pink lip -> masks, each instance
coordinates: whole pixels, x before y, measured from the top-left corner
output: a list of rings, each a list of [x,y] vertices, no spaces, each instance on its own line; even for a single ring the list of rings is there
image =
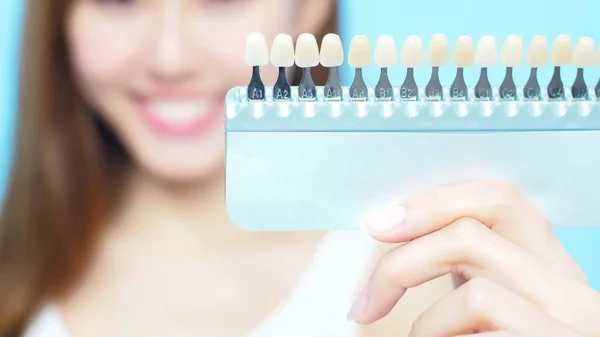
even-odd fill
[[[212,106],[205,114],[184,124],[178,123],[171,123],[157,117],[152,113],[150,111],[146,102],[143,101],[139,102],[140,112],[143,118],[154,131],[161,134],[171,136],[177,136],[181,137],[186,136],[198,136],[204,133],[218,120],[223,117],[224,106],[223,103],[215,104],[211,104]]]

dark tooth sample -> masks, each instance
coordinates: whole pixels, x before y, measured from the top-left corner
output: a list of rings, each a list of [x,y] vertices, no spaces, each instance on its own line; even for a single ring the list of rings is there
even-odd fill
[[[265,87],[260,76],[259,66],[253,66],[253,71],[252,76],[250,82],[248,86],[248,90],[247,92],[249,100],[264,100]]]
[[[379,80],[375,88],[375,97],[379,100],[393,100],[393,88],[389,80],[387,68],[381,68],[381,72]]]
[[[443,88],[440,81],[439,76],[439,67],[435,66],[432,69],[432,73],[429,81],[425,89],[425,95],[428,99],[441,100],[443,99]]]
[[[600,80],[599,80],[595,88],[595,91],[597,99],[600,99]]]
[[[537,100],[541,99],[541,92],[540,87],[537,76],[537,68],[531,68],[531,70],[529,78],[523,89],[523,94],[526,99],[537,99]]]
[[[478,81],[474,89],[474,94],[477,99],[484,100],[492,100],[492,88],[488,78],[487,67],[482,67],[480,76]]]

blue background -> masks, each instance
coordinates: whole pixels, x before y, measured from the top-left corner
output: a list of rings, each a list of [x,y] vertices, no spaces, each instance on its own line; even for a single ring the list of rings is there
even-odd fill
[[[461,35],[470,35],[476,42],[483,35],[492,35],[496,38],[499,51],[505,37],[510,34],[517,34],[523,37],[525,52],[532,37],[539,34],[547,36],[550,47],[556,35],[564,33],[571,35],[573,46],[581,36],[590,36],[600,43],[600,29],[598,29],[598,13],[600,13],[600,0],[574,0],[567,3],[554,0],[504,0],[500,1],[464,0],[426,0],[422,1],[390,0],[339,0],[341,36],[346,52],[353,36],[360,34],[369,36],[373,50],[377,37],[382,34],[394,35],[399,53],[406,35],[417,35],[421,37],[426,51],[430,36],[436,33],[443,33],[447,35],[451,49],[456,38]],[[568,227],[556,229],[561,241],[587,272],[591,283],[596,289],[600,289],[600,227],[586,228]],[[389,69],[390,78],[394,86],[399,86],[404,80],[405,70],[400,66]],[[447,87],[451,84],[455,74],[455,68],[447,66],[440,69],[441,82]],[[431,71],[425,66],[415,70],[415,77],[419,86],[426,86]],[[369,86],[376,86],[380,70],[373,66],[364,71],[365,80]],[[505,70],[498,66],[489,70],[491,84],[497,86],[501,84]],[[595,86],[600,76],[600,66],[585,71],[585,75],[588,86]],[[527,80],[529,69],[524,66],[514,70],[516,85],[523,85]],[[465,71],[465,78],[470,87],[475,85],[480,71],[474,67]],[[562,72],[565,85],[571,85],[575,77],[575,67],[566,67]],[[552,74],[552,67],[549,65],[539,71],[540,85],[546,85]],[[353,78],[353,70],[346,67],[342,69],[342,80],[345,85],[350,85]]]
[[[580,36],[590,36],[600,42],[600,31],[595,24],[600,10],[600,2],[593,0],[573,0],[567,6],[563,1],[517,0],[487,1],[482,5],[483,1],[457,0],[402,1],[382,0],[340,0],[340,21],[342,37],[346,50],[353,35],[365,34],[374,42],[380,34],[394,34],[399,50],[405,37],[411,33],[423,37],[425,49],[430,35],[440,32],[446,34],[451,43],[461,34],[471,35],[476,41],[480,36],[490,34],[496,37],[500,45],[506,35],[515,33],[523,37],[526,46],[533,35],[542,34],[548,36],[550,44],[556,34],[567,33],[571,35],[574,43]],[[23,0],[0,1],[0,202],[5,189],[11,158],[14,132],[18,65],[18,55],[23,7]],[[597,261],[600,256],[600,227],[588,228],[569,227],[556,229],[561,241],[584,268],[588,274],[591,284],[600,290],[600,268]],[[404,71],[400,66],[389,70],[392,83],[401,83],[404,77]],[[426,84],[430,74],[426,67],[416,70],[416,81],[422,86]],[[442,82],[447,86],[451,83],[454,73],[453,67],[444,67],[441,71]],[[600,71],[597,67],[586,72],[587,85],[595,85],[600,75]],[[503,68],[495,67],[490,72],[492,84],[497,85],[502,82]],[[379,71],[372,67],[365,72],[365,78],[370,85],[375,85]],[[515,80],[519,85],[526,81],[528,69],[523,67],[515,70]],[[467,83],[476,83],[478,71],[473,68],[465,71]],[[545,85],[550,77],[552,68],[548,67],[540,71],[540,82]],[[574,78],[574,68],[569,67],[562,73],[568,86]],[[350,69],[344,68],[342,73],[344,84],[348,85],[352,77]]]

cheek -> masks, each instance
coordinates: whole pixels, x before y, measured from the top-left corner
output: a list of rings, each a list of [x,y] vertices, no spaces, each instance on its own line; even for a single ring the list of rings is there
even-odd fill
[[[130,17],[126,20],[122,19],[111,20],[92,8],[85,1],[75,6],[71,14],[67,28],[72,62],[76,72],[86,85],[113,83],[123,79],[134,69],[135,61],[140,52],[138,47],[143,39],[147,24],[145,19],[141,15]]]

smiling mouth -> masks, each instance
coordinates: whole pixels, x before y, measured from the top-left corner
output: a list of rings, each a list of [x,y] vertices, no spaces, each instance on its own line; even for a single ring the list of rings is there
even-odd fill
[[[149,123],[152,128],[159,133],[173,135],[196,135],[201,133],[207,129],[222,113],[221,105],[200,100],[170,100],[162,99],[143,102],[141,106],[142,114]]]

